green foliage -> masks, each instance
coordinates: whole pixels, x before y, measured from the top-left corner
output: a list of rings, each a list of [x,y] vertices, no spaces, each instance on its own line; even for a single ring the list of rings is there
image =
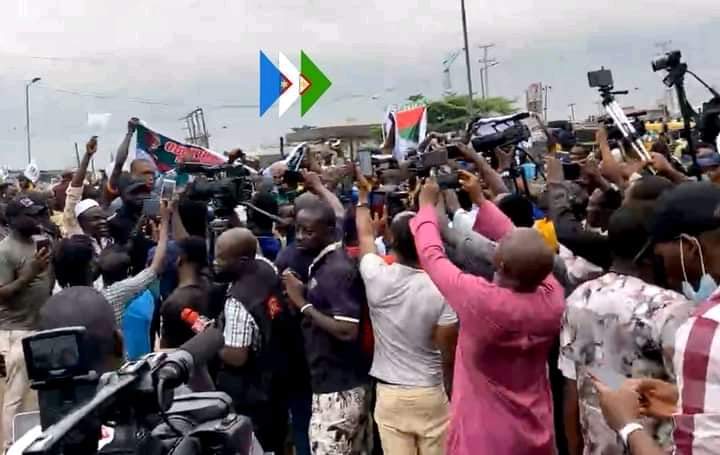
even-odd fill
[[[412,102],[424,102],[428,107],[428,131],[445,132],[450,132],[464,129],[468,120],[468,97],[465,95],[449,95],[440,100],[428,100],[421,94],[416,94],[407,99]],[[515,100],[502,97],[490,97],[492,98],[482,99],[477,98],[473,99],[473,113],[476,115],[504,115],[512,113],[517,110],[514,106]]]

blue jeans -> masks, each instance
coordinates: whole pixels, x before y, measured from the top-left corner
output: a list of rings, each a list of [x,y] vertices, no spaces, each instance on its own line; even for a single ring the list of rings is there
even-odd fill
[[[294,396],[289,399],[289,409],[291,416],[292,432],[296,455],[310,455],[309,426],[311,416],[312,396],[309,392],[305,395]]]

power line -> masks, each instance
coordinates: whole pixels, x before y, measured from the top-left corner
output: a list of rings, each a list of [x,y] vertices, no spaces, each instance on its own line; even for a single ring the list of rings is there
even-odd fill
[[[61,88],[52,86],[45,84],[40,84],[41,87],[49,90],[70,95],[94,98],[99,99],[114,99],[141,104],[150,105],[172,107],[187,107],[189,103],[166,102],[144,98],[132,97],[126,97],[101,93],[86,92]],[[215,105],[207,105],[207,108],[214,109],[258,109],[258,104],[219,104]]]

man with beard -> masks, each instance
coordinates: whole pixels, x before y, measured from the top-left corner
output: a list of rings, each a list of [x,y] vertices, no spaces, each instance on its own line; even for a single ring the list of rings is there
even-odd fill
[[[287,381],[287,344],[285,340],[287,329],[280,278],[273,264],[264,258],[257,256],[257,240],[250,230],[243,228],[233,228],[218,237],[215,247],[215,281],[230,283],[224,308],[225,325],[224,330],[225,346],[220,355],[223,363],[217,379],[217,388],[231,395],[236,412],[251,417],[255,433],[265,452],[282,453],[287,426],[287,386],[282,380]]]
[[[97,137],[93,136],[86,145],[86,152],[66,191],[67,195],[64,204],[63,219],[62,217],[64,235],[68,237],[85,234],[90,238],[96,255],[112,241],[108,235],[108,228],[105,214],[98,202],[93,199],[81,199],[83,194],[85,177],[89,163],[97,150]]]
[[[25,366],[21,339],[35,330],[39,311],[49,297],[54,279],[48,267],[50,256],[50,245],[36,244],[32,237],[43,233],[43,222],[47,221],[47,207],[34,195],[21,195],[7,204],[6,213],[10,234],[0,242],[0,355],[4,358],[6,374],[2,413],[2,436],[4,441],[9,441],[13,416],[22,410],[30,408],[35,404],[36,398],[31,390]]]

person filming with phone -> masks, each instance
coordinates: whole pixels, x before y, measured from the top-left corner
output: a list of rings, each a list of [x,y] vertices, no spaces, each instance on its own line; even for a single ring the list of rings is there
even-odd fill
[[[0,356],[4,358],[5,370],[5,388],[2,400],[2,436],[4,443],[9,443],[12,417],[19,412],[36,407],[37,395],[31,390],[25,366],[21,339],[35,331],[40,310],[50,296],[54,279],[52,270],[49,266],[52,247],[49,238],[43,236],[48,215],[47,205],[34,194],[20,195],[8,203],[5,212],[10,230],[10,234],[0,242]]]

